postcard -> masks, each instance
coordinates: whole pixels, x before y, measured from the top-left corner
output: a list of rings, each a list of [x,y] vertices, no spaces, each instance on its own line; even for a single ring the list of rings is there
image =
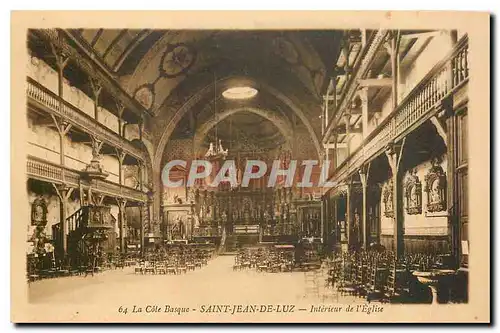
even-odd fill
[[[54,322],[113,323],[297,323],[490,322],[489,146],[490,142],[489,13],[469,12],[316,11],[310,12],[117,12],[21,11],[12,13],[12,151],[12,196],[11,321],[18,323]]]

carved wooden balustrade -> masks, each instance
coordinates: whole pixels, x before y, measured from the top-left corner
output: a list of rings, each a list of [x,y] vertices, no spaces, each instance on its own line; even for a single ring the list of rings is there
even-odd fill
[[[83,70],[91,77],[96,79],[104,85],[107,90],[129,110],[141,118],[143,114],[152,115],[150,111],[145,109],[142,105],[129,95],[116,81],[104,62],[76,42],[65,29],[47,28],[49,29],[37,29],[37,35],[47,42],[53,45],[58,51],[68,56]]]
[[[36,105],[49,112],[61,117],[69,123],[83,130],[87,133],[104,142],[114,147],[119,148],[129,155],[140,161],[145,161],[145,153],[141,150],[133,145],[132,143],[98,122],[76,107],[64,100],[60,104],[60,97],[55,94],[33,79],[28,77],[27,80],[27,90],[28,102]]]
[[[218,237],[222,235],[222,233],[220,229],[216,227],[204,227],[200,226],[193,229],[193,236],[196,237]]]
[[[95,192],[113,197],[122,198],[129,200],[143,202],[147,202],[147,197],[146,193],[140,191],[126,186],[117,184],[109,181],[96,179],[89,182],[80,178],[80,173],[76,170],[70,169],[32,156],[28,156],[27,161],[27,177],[57,184],[65,184],[71,187],[79,187],[81,183],[83,188],[91,187],[93,192]]]
[[[441,105],[442,100],[451,95],[469,79],[468,56],[468,39],[465,35],[457,44],[449,55],[433,67],[430,71],[404,99],[398,106],[362,143],[349,157],[340,164],[331,177],[330,181],[339,183],[343,179],[360,168],[365,163],[373,158],[386,148],[389,143],[398,141],[442,110]]]

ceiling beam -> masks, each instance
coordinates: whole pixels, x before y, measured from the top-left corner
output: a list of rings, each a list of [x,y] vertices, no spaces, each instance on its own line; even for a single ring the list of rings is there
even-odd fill
[[[345,149],[347,148],[347,144],[345,143],[336,143],[338,144],[332,143],[325,143],[327,144],[323,144],[323,145],[325,149],[336,149],[334,148],[341,149]]]
[[[366,87],[391,87],[392,82],[392,78],[371,78],[369,79],[362,79],[358,81],[359,85],[361,88]]]
[[[428,38],[437,36],[441,34],[441,31],[433,31],[429,32],[420,32],[404,34],[402,31],[401,37],[406,39],[423,38]]]

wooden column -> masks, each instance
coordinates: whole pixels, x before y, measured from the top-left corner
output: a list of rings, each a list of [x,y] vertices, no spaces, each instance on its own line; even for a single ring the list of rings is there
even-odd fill
[[[460,230],[461,228],[457,208],[459,200],[457,171],[456,170],[458,161],[457,136],[457,120],[454,114],[453,98],[451,96],[443,100],[442,105],[444,112],[444,116],[446,120],[446,126],[447,166],[447,201],[449,209],[448,212],[448,229],[451,236],[451,250],[455,260],[455,264],[458,268],[461,263],[461,239]],[[452,59],[450,60],[449,65],[448,89],[452,87],[454,74],[453,72],[454,68]],[[457,30],[450,30],[450,40],[451,48],[453,48],[457,42]]]
[[[369,173],[370,168],[370,164],[364,165],[359,169],[359,173],[362,186],[362,245],[363,249],[367,249],[368,245],[368,241],[369,231],[367,220],[367,193]]]
[[[345,220],[346,226],[346,230],[347,240],[348,246],[350,246],[352,241],[351,236],[351,223],[352,225],[351,216],[351,193],[352,187],[351,180],[349,179],[347,184],[346,193],[346,212],[345,216],[346,216]]]
[[[140,191],[144,190],[143,189],[144,177],[143,178],[144,165],[142,161],[138,161],[138,169],[139,187]]]
[[[55,57],[56,61],[56,66],[58,77],[58,84],[59,110],[62,110],[64,106],[64,70],[69,60],[69,56],[67,55],[59,49],[55,45],[51,43],[52,52]],[[60,141],[60,165],[63,166],[65,165],[65,155],[64,142],[65,136],[72,126],[63,119],[56,119],[52,113],[51,115],[59,135]],[[63,183],[64,181],[64,171],[63,173]]]
[[[350,137],[349,139],[350,131],[350,121],[351,115],[349,114],[345,114],[344,117],[346,125],[346,139],[345,137],[347,153],[346,154],[346,158],[349,158],[350,154]]]
[[[94,110],[94,117],[97,122],[99,121],[98,111],[99,103],[99,97],[102,90],[102,87],[98,80],[92,79],[90,79],[90,83],[92,92],[93,92]]]
[[[147,202],[148,223],[148,232],[150,233],[154,232],[154,228],[152,224],[152,218],[153,220],[152,213],[152,206],[154,201],[151,197]]]
[[[391,62],[392,86],[392,104],[393,108],[396,108],[398,104],[398,95],[399,75],[398,77],[399,69],[399,47],[401,38],[399,31],[392,31],[389,35],[389,39],[385,46],[387,51],[390,56]]]
[[[320,216],[320,238],[321,236],[323,243],[325,240],[325,203],[323,198],[321,199]]]
[[[124,158],[126,157],[126,153],[117,148],[115,148],[118,161],[119,165],[119,184],[122,185],[123,185],[123,166]]]
[[[368,134],[368,122],[369,118],[368,97],[368,87],[365,87],[360,89],[359,95],[361,100],[362,114],[363,139],[363,140],[367,138]]]
[[[122,103],[118,101],[119,102],[116,102],[117,109],[118,125],[118,134],[123,137],[124,136],[123,129],[123,115],[125,108]]]
[[[127,200],[122,198],[116,198],[117,202],[119,211],[119,222],[120,242],[120,253],[125,253],[125,236],[124,234],[126,220],[125,222],[125,209],[127,202]]]
[[[332,224],[333,222],[332,228],[334,228],[335,232],[334,237],[335,235],[335,244],[337,244],[340,239],[340,231],[338,225],[338,197],[334,197],[333,200],[332,214],[333,220]]]
[[[62,236],[63,252],[65,256],[67,253],[67,242],[68,226],[66,221],[67,215],[68,200],[71,195],[73,191],[73,188],[70,188],[65,185],[56,185],[52,184],[60,200],[60,210],[61,230]]]
[[[402,183],[401,179],[400,166],[405,140],[404,138],[401,145],[389,144],[385,152],[392,172],[393,196],[394,222],[394,251],[399,258],[404,254],[404,227],[403,200],[402,190],[399,188]]]
[[[141,202],[139,204],[139,208],[140,228],[140,245],[141,249],[140,252],[141,256],[144,256],[145,252],[144,251],[144,240],[145,236],[144,231],[144,215],[143,217],[144,204],[145,203]]]

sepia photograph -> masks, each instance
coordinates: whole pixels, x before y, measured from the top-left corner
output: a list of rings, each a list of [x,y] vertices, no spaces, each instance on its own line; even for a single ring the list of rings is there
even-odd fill
[[[13,107],[13,202],[12,269],[18,273],[13,281],[14,322],[426,322],[489,322],[489,191],[489,153],[489,141],[489,15],[476,13],[435,12],[430,14],[367,12],[318,12],[306,19],[286,14],[281,28],[271,17],[246,15],[242,24],[214,25],[215,13],[205,26],[177,25],[172,13],[156,12],[149,22],[130,13],[130,22],[110,13],[82,13],[80,19],[58,21],[56,12],[33,14],[35,21],[26,21],[29,13],[17,12],[12,23],[23,21],[11,38],[19,47],[12,50],[18,70],[12,72],[20,102]],[[344,18],[327,27],[328,16]],[[261,22],[250,27],[244,22]]]

